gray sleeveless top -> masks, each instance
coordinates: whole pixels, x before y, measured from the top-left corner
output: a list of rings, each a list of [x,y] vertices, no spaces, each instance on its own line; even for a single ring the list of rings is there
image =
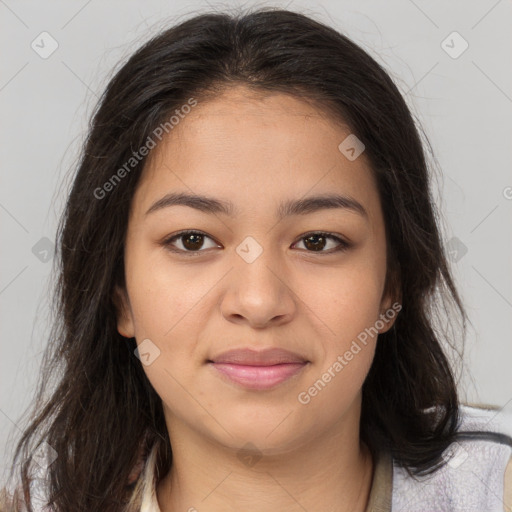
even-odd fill
[[[512,456],[512,416],[504,411],[493,410],[463,406],[461,410],[462,416],[459,440],[451,445],[443,457],[448,462],[431,476],[415,479],[409,476],[404,469],[393,465],[392,503],[392,512],[501,512],[505,511],[504,496],[504,478],[506,467]]]

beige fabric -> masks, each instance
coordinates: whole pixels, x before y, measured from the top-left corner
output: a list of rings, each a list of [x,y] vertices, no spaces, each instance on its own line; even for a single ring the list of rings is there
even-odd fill
[[[392,483],[393,469],[392,458],[388,452],[382,452],[376,455],[373,479],[368,502],[365,512],[391,512],[392,494]]]
[[[505,473],[504,496],[504,501],[505,509],[504,507],[505,512],[512,512],[512,457],[509,462]]]

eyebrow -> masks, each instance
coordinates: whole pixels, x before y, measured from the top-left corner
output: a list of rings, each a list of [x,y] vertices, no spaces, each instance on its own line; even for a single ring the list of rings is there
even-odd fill
[[[362,204],[355,199],[349,196],[336,194],[324,194],[322,195],[312,196],[295,200],[288,200],[281,203],[277,210],[277,218],[280,220],[286,217],[296,215],[304,215],[325,209],[345,209],[358,214],[368,219],[368,214]],[[146,215],[164,208],[180,205],[190,207],[209,214],[224,214],[232,217],[238,212],[231,201],[222,200],[207,196],[184,193],[169,193],[157,201],[147,210]]]

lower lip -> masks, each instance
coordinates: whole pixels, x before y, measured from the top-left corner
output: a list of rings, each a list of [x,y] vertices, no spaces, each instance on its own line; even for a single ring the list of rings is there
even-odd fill
[[[234,382],[246,388],[258,390],[262,390],[269,389],[287,380],[300,372],[305,367],[307,363],[287,363],[268,366],[254,366],[223,363],[210,363],[214,368]]]

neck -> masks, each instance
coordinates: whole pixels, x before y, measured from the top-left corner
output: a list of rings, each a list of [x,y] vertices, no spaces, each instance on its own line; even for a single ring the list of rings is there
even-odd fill
[[[286,510],[291,512],[309,510],[323,510],[327,512],[365,512],[373,476],[373,462],[368,448],[359,441],[358,430],[348,425],[335,424],[332,430],[299,445],[287,452],[269,456],[256,453],[253,459],[247,458],[242,464],[239,450],[229,449],[206,438],[177,421],[170,421],[169,429],[173,451],[173,465],[168,474],[158,483],[157,494],[161,512],[191,511],[228,512],[243,510],[249,512],[262,512]],[[179,439],[179,443],[172,440]]]

